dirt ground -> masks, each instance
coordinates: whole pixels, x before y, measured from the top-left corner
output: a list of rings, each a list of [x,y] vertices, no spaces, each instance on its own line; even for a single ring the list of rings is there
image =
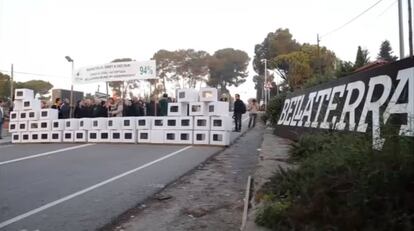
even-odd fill
[[[151,199],[124,214],[118,221],[101,229],[104,230],[125,231],[154,230],[158,231],[183,230],[240,230],[242,216],[244,203],[243,200],[248,176],[253,174],[258,163],[259,152],[262,142],[263,134],[265,130],[263,125],[259,124],[254,128],[249,130],[238,139],[233,145],[219,153],[190,173],[182,177],[176,182],[172,184]]]

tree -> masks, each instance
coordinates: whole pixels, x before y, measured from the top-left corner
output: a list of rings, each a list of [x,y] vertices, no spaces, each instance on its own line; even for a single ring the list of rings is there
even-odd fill
[[[335,75],[339,78],[339,77],[343,77],[347,76],[351,74],[355,71],[354,64],[351,62],[347,61],[343,61],[339,59],[337,61],[337,66]]]
[[[49,82],[41,80],[29,80],[31,81],[24,82],[20,82],[14,83],[15,88],[25,88],[33,90],[35,95],[38,94],[39,94],[41,98],[45,98],[44,95],[49,93],[49,92],[53,87],[53,85]]]
[[[288,73],[288,77],[287,80],[290,87],[294,89],[300,89],[306,81],[311,78],[313,72],[310,63],[310,58],[305,52],[301,51],[295,51],[297,52],[292,52],[288,54],[283,55],[279,55],[274,61],[276,66],[279,62],[286,66],[286,73]]]
[[[356,56],[356,60],[354,66],[355,69],[357,69],[364,66],[370,62],[369,57],[369,53],[367,49],[362,49],[361,46],[358,46],[357,54]]]
[[[208,85],[221,88],[222,93],[228,93],[227,86],[238,86],[246,81],[245,79],[248,75],[247,69],[249,62],[250,58],[246,52],[240,50],[236,50],[232,48],[227,48],[216,51],[212,57],[211,57],[208,65],[209,69],[210,77],[208,81]]]
[[[394,56],[393,53],[390,43],[388,40],[386,40],[381,43],[380,50],[378,54],[377,59],[382,59],[386,61],[392,62],[397,60],[398,59],[397,56]]]
[[[0,99],[5,99],[3,100],[10,98],[10,76],[9,76],[5,74],[0,73]]]

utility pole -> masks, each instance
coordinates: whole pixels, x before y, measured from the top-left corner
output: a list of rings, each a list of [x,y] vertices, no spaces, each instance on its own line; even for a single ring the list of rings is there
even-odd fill
[[[413,29],[412,24],[412,13],[411,0],[408,0],[408,12],[409,18],[408,22],[409,26],[409,47],[410,57],[413,57],[413,37],[412,32],[413,34],[412,29]]]
[[[400,55],[400,59],[403,59],[404,57],[404,42],[403,23],[403,19],[402,4],[402,0],[398,0],[398,7],[399,25],[399,39]]]
[[[321,76],[322,71],[321,68],[320,53],[320,38],[318,33],[317,35],[317,51],[318,67],[318,72]]]
[[[14,78],[14,71],[13,64],[11,64],[11,69],[10,84],[10,98],[11,102],[13,101],[13,97],[14,93],[13,86],[14,82],[13,84]]]

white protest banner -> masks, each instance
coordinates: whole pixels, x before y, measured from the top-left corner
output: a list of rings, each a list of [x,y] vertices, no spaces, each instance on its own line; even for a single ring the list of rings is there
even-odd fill
[[[156,79],[156,64],[154,60],[149,61],[139,62],[136,61],[124,62],[117,62],[100,65],[85,67],[79,69],[74,72],[73,81],[74,84],[82,84],[100,82],[123,81],[131,80],[135,80]]]

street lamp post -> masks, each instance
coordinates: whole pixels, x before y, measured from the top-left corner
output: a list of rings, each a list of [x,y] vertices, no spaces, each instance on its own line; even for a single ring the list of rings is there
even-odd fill
[[[73,118],[73,80],[71,79],[71,84],[70,101],[70,118]],[[72,79],[73,78],[74,70],[74,60],[68,56],[65,56],[66,60],[72,64],[72,69],[71,73],[72,71],[71,77]]]
[[[261,60],[264,64],[264,82],[263,86],[264,90],[264,97],[263,95],[265,106],[265,111],[267,111],[268,95],[266,94],[268,94],[267,90],[266,86],[267,88],[267,59],[263,59]]]

